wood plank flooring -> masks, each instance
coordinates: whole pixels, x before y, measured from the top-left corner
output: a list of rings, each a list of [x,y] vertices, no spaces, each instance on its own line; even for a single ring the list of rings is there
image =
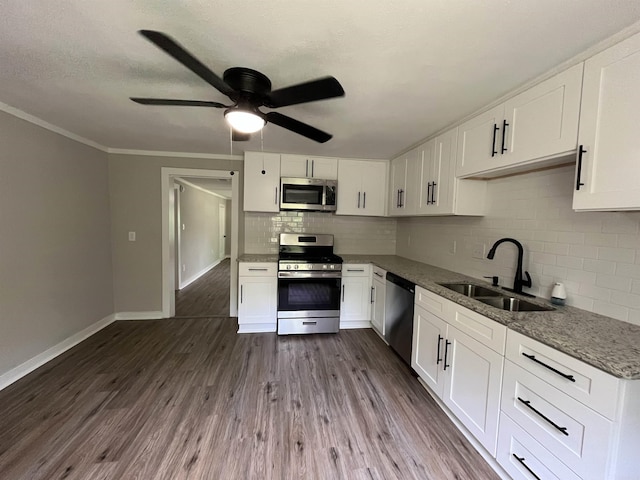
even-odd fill
[[[219,316],[228,317],[230,310],[230,259],[226,258],[217,265],[195,281],[183,289],[176,292],[176,304],[175,317],[210,317]]]
[[[329,335],[279,337],[274,334],[237,335],[235,318],[116,322],[0,393],[0,479],[351,479],[493,479],[498,478],[441,411],[401,361],[371,330],[349,330]]]

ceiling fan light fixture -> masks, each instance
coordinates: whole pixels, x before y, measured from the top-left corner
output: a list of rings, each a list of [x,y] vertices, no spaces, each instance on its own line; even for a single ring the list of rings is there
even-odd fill
[[[266,123],[264,119],[256,114],[249,111],[237,109],[230,109],[225,112],[225,118],[228,124],[236,131],[243,133],[254,133],[262,129]]]

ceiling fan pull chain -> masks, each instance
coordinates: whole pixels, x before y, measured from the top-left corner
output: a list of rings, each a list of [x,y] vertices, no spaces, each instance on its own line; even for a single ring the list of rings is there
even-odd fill
[[[262,172],[261,172],[264,176],[266,173],[264,163],[264,154],[263,135],[263,130],[260,130],[261,145],[262,161]]]
[[[233,155],[233,134],[231,126],[229,129],[230,138],[229,136],[230,142],[230,155]]]

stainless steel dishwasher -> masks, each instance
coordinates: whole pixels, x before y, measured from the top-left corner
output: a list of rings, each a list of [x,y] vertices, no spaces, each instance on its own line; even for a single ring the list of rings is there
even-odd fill
[[[385,328],[385,339],[390,345],[408,365],[411,365],[411,359],[414,309],[415,284],[387,271],[386,279]]]

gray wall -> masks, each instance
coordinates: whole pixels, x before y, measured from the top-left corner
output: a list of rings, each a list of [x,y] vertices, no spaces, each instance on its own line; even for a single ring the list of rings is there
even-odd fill
[[[525,247],[524,268],[530,272],[533,282],[532,294],[549,298],[553,282],[560,281],[565,283],[568,295],[567,304],[640,325],[640,212],[576,212],[571,209],[574,184],[574,166],[556,169],[493,180],[488,183],[488,211],[485,217],[462,217],[410,218],[398,220],[397,254],[479,278],[485,275],[500,275],[500,285],[512,286],[516,262],[516,248],[510,244],[502,244],[497,250],[494,260],[485,259],[486,253],[495,241],[503,237],[512,237],[519,240]],[[473,252],[476,247],[485,254],[475,259]]]
[[[112,230],[114,302],[116,312],[154,312],[162,310],[162,229],[161,206],[161,168],[166,167],[217,170],[243,170],[242,161],[232,160],[109,154],[109,174]],[[137,231],[137,242],[128,242],[128,231]],[[243,224],[243,218],[239,218],[239,225]]]
[[[220,247],[219,228],[220,222],[225,222],[225,218],[220,219],[219,205],[223,203],[226,207],[226,200],[222,198],[192,187],[187,184],[176,182],[184,187],[180,195],[180,236],[181,288],[198,278],[220,260]]]
[[[64,137],[0,111],[0,375],[23,363],[114,312],[112,279],[107,154]]]

